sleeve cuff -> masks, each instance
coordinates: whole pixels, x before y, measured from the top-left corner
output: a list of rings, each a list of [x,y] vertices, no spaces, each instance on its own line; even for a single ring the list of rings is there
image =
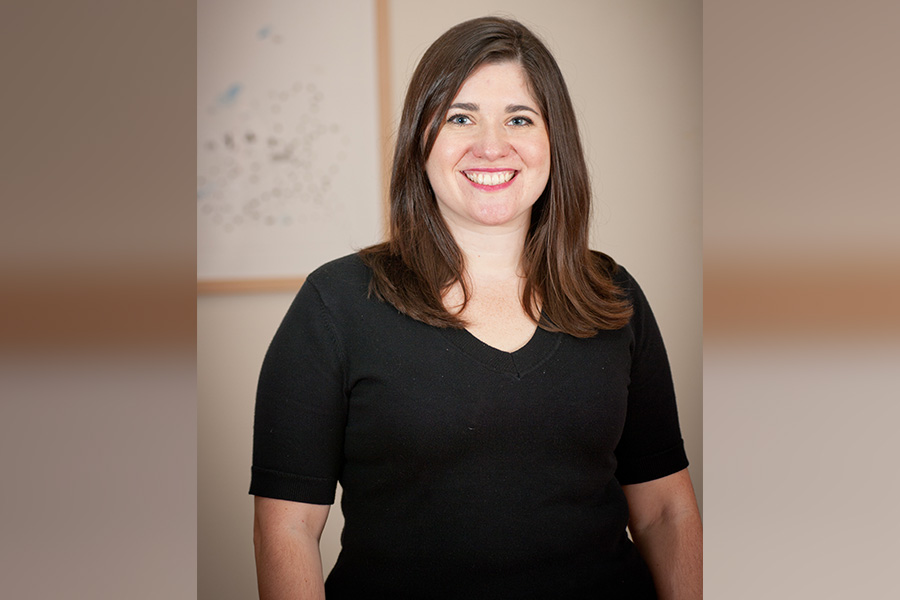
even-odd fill
[[[654,480],[680,471],[687,467],[689,463],[685,452],[683,439],[677,445],[663,451],[645,457],[618,458],[618,464],[616,472],[616,478],[621,485],[635,484]]]
[[[323,505],[330,505],[334,503],[337,481],[329,478],[321,478],[304,476],[270,470],[251,466],[251,483],[249,493],[257,496]]]

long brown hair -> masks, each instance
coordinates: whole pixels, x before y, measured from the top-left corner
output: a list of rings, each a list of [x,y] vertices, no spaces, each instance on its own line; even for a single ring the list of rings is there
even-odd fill
[[[522,303],[527,314],[542,328],[587,338],[604,329],[617,329],[627,324],[633,309],[612,280],[618,265],[608,256],[588,250],[591,190],[574,111],[561,71],[547,48],[531,31],[516,21],[495,17],[485,17],[464,22],[448,30],[428,48],[412,76],[401,115],[390,186],[390,241],[361,250],[361,257],[374,272],[369,292],[409,316],[433,326],[463,328],[466,322],[443,306],[442,293],[457,282],[463,289],[464,307],[469,295],[464,276],[464,258],[442,217],[424,167],[449,107],[465,80],[482,64],[512,61],[521,65],[546,123],[550,140],[551,164],[548,185],[533,206],[523,257],[525,280]]]

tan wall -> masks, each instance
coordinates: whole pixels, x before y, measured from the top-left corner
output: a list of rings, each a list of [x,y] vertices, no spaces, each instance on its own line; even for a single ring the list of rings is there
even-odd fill
[[[399,109],[407,79],[424,48],[450,26],[467,18],[500,12],[525,22],[547,41],[561,66],[574,99],[593,176],[595,196],[594,247],[612,255],[638,278],[652,303],[665,338],[672,363],[684,435],[698,496],[702,494],[701,376],[700,102],[701,62],[700,2],[687,2],[459,1],[452,8],[411,0],[391,0],[389,14],[391,87],[395,115]],[[198,393],[199,397],[198,502],[198,577],[200,598],[254,597],[255,577],[251,540],[252,500],[248,494],[253,403],[256,379],[265,349],[293,295],[289,293],[202,296],[198,300]],[[337,505],[332,511],[322,542],[323,561],[329,569],[339,550],[340,513]]]

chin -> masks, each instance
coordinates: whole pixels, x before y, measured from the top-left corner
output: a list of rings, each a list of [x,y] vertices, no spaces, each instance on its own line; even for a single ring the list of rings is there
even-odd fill
[[[518,213],[510,207],[488,207],[475,214],[473,219],[480,224],[488,226],[500,226],[510,224],[522,219],[527,220],[527,215],[522,213]]]

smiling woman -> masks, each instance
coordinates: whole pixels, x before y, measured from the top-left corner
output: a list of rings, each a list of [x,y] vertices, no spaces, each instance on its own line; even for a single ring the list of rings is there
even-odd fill
[[[695,598],[700,596],[700,524],[679,426],[668,359],[652,311],[635,279],[609,257],[587,248],[590,187],[574,114],[562,75],[545,45],[517,21],[482,17],[451,28],[428,49],[412,77],[401,119],[391,181],[390,241],[328,263],[309,276],[277,332],[264,361],[257,397],[251,494],[256,495],[255,540],[260,597],[362,598]],[[340,558],[324,582],[317,544],[340,480],[345,521]]]
[[[511,260],[493,267],[514,281],[526,317],[548,331],[561,331],[577,337],[589,337],[604,329],[625,326],[632,311],[610,274],[615,262],[588,249],[591,189],[573,106],[561,70],[543,43],[520,23],[496,18],[470,20],[449,30],[425,52],[411,79],[401,117],[391,179],[390,237],[387,243],[363,250],[359,255],[372,270],[371,292],[411,317],[437,327],[472,328],[469,303],[477,300],[478,256],[503,256]],[[449,223],[441,198],[448,193],[447,181],[456,181],[464,175],[430,168],[445,161],[468,161],[477,184],[477,169],[494,168],[516,171],[508,165],[488,165],[499,153],[514,152],[513,139],[539,139],[545,134],[550,149],[537,142],[550,165],[546,185],[529,185],[527,194],[536,193],[527,219],[520,213],[519,227],[481,228],[478,232]],[[466,156],[447,156],[442,147],[455,148],[456,131],[460,136],[481,134],[466,147]],[[499,273],[485,273],[483,286],[495,283]],[[535,143],[527,144],[529,163],[535,159]],[[491,292],[488,304],[497,307],[499,299]],[[509,296],[512,285],[507,279],[503,295]],[[488,191],[472,185],[469,193]],[[465,97],[472,93],[484,94],[484,98]],[[467,253],[461,246],[475,244]],[[490,109],[494,114],[474,114]]]

